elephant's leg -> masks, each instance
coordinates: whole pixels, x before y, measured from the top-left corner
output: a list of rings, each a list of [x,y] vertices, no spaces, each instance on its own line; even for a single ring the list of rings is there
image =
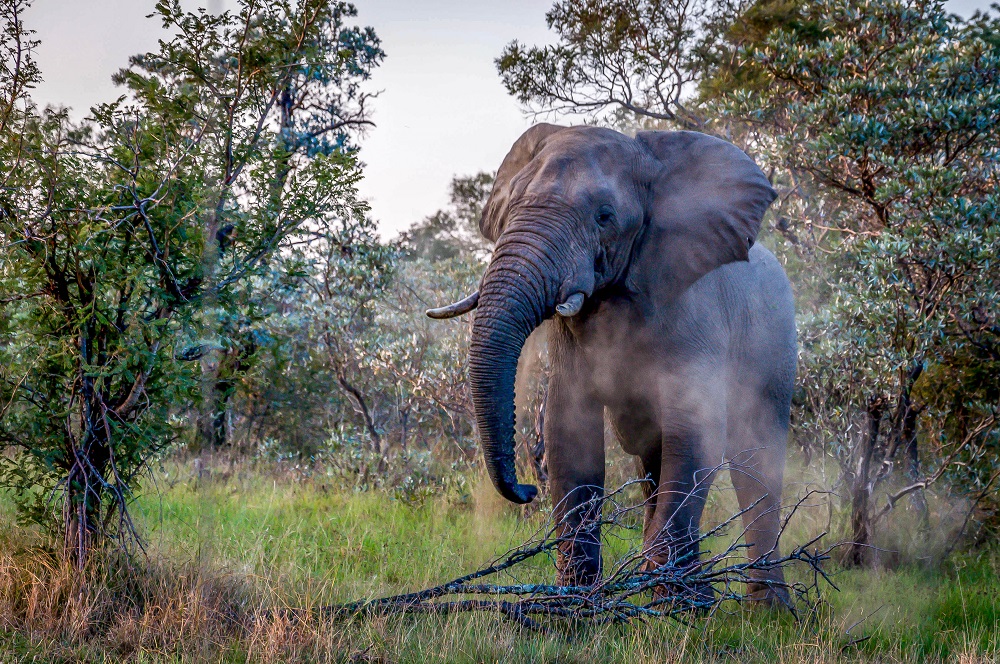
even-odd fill
[[[687,372],[668,379],[666,393],[672,397],[664,410],[660,452],[659,483],[651,522],[647,524],[645,546],[648,569],[670,562],[684,566],[697,564],[700,548],[700,522],[717,467],[723,462],[726,439],[726,409],[725,390],[720,380],[709,371],[691,367]],[[661,588],[659,594],[691,591],[707,600],[712,588],[704,585],[696,588]]]
[[[741,509],[748,511],[743,515],[749,559],[779,557],[778,542],[780,526],[780,510],[787,435],[787,426],[782,423],[780,409],[769,400],[759,397],[742,399],[741,408],[730,417],[730,473]],[[749,584],[748,591],[752,600],[771,604],[788,601],[788,592],[784,587],[772,585],[783,583],[783,575],[780,567],[766,572],[753,570],[751,577],[756,581]]]
[[[642,407],[636,406],[626,412],[607,410],[606,414],[614,437],[624,450],[633,456],[637,478],[643,480],[640,484],[644,500],[644,541],[649,541],[650,537],[649,529],[652,523],[656,505],[656,496],[660,481],[661,455],[661,436],[659,428],[649,417],[636,413]]]
[[[641,485],[645,501],[644,515],[643,538],[644,544],[653,541],[651,530],[653,527],[657,501],[658,488],[660,483],[661,449],[656,449],[636,458],[638,475],[646,480]]]
[[[714,477],[711,464],[707,463],[701,449],[700,434],[690,433],[686,435],[665,438],[660,456],[659,480],[652,513],[644,528],[647,567],[652,568],[669,562],[692,563],[699,554],[699,526],[708,493]]]
[[[559,583],[563,585],[591,585],[599,578],[601,570],[600,533],[599,521],[604,493],[605,462],[603,407],[593,396],[573,362],[562,362],[551,376],[546,403],[544,430],[551,494],[554,507],[554,517],[560,524],[559,535],[568,539],[559,548],[557,564],[559,571]]]

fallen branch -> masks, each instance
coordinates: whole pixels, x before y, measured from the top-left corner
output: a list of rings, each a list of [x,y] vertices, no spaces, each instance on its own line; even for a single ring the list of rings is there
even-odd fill
[[[549,521],[521,546],[507,552],[486,567],[429,589],[392,596],[318,608],[319,615],[336,619],[405,614],[446,614],[466,612],[495,612],[530,628],[542,628],[532,617],[624,623],[651,618],[672,618],[683,622],[689,613],[715,611],[725,602],[741,602],[749,598],[744,588],[751,582],[785,590],[793,600],[786,607],[796,614],[796,603],[814,607],[821,580],[836,588],[821,566],[833,547],[821,550],[815,545],[826,533],[817,536],[784,556],[747,560],[743,553],[746,546],[737,535],[723,552],[706,557],[688,556],[647,571],[648,552],[635,547],[610,567],[610,573],[592,586],[564,586],[534,583],[487,583],[483,579],[510,572],[539,555],[549,555],[562,543],[570,540],[576,535],[558,536],[558,525]],[[618,502],[631,481],[606,497],[601,526],[605,533],[640,530],[638,515],[644,505],[623,505]],[[761,580],[772,576],[766,573],[800,563],[812,572],[811,583]],[[738,519],[755,507],[754,503],[698,537],[699,544],[724,532]],[[813,493],[809,494],[792,506],[781,530],[786,526],[790,517]],[[576,510],[593,509],[593,503],[583,503]]]

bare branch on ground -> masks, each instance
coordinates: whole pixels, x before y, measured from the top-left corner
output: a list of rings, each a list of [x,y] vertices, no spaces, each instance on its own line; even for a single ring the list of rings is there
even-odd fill
[[[518,581],[516,572],[527,572],[527,563],[542,554],[555,563],[554,551],[573,536],[558,536],[559,526],[550,519],[523,544],[510,550],[481,569],[434,587],[410,593],[323,607],[314,611],[322,616],[337,619],[406,614],[446,614],[464,612],[496,612],[517,623],[533,629],[546,628],[533,618],[593,621],[599,623],[624,623],[669,617],[683,622],[694,612],[713,613],[749,599],[746,584],[751,581],[786,591],[791,598],[786,607],[797,617],[803,607],[808,615],[819,600],[822,581],[837,589],[822,567],[835,545],[821,550],[818,543],[826,533],[819,535],[782,556],[746,560],[740,531],[720,553],[677,559],[651,570],[645,568],[649,557],[641,545],[631,548],[610,566],[607,574],[592,586],[566,586]],[[641,531],[643,504],[625,505],[626,488],[643,480],[630,481],[605,497],[601,528],[606,538],[636,538],[625,531]],[[701,548],[707,548],[708,541],[725,533],[756,504],[739,511],[697,537]],[[804,566],[808,571],[805,582],[760,581],[767,573],[795,565]],[[791,516],[817,492],[811,492],[788,508],[782,527],[783,532]],[[594,504],[584,503],[576,509],[589,510]],[[496,580],[500,574],[508,578]]]

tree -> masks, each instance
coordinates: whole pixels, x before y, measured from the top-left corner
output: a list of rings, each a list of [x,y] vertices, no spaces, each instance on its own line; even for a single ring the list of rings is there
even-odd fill
[[[833,286],[829,305],[805,325],[806,386],[819,388],[828,408],[838,403],[845,413],[864,413],[863,436],[843,435],[835,448],[845,463],[845,477],[851,494],[853,547],[847,556],[852,563],[865,563],[870,549],[873,490],[891,472],[897,453],[905,452],[910,493],[924,489],[917,448],[921,436],[942,463],[996,454],[996,382],[1000,380],[1000,273],[994,268],[1000,255],[1000,230],[997,225],[1000,142],[995,131],[1000,92],[1000,21],[981,14],[967,22],[946,13],[941,2],[922,0],[869,3],[854,0],[825,0],[801,5],[789,26],[778,25],[762,39],[735,50],[734,68],[757,86],[736,88],[722,99],[721,109],[759,132],[758,155],[788,176],[788,186],[822,192],[838,203],[828,220],[824,248],[840,255],[826,267]],[[917,395],[947,390],[955,381],[962,386],[960,403],[915,399]],[[996,480],[987,472],[970,485],[978,490]]]
[[[241,0],[238,13],[183,12],[177,2],[158,2],[155,13],[173,36],[152,53],[138,56],[114,78],[129,95],[91,109],[91,118],[75,124],[63,110],[36,110],[25,93],[39,76],[29,59],[4,69],[0,107],[15,110],[0,118],[0,162],[5,165],[0,201],[0,238],[6,258],[0,271],[0,305],[3,309],[0,359],[0,442],[8,452],[0,458],[0,481],[18,491],[26,514],[46,523],[51,497],[61,495],[66,549],[82,567],[94,544],[111,536],[124,544],[138,542],[127,509],[137,477],[149,459],[177,439],[174,404],[192,401],[199,380],[189,361],[197,333],[221,311],[236,311],[277,256],[308,234],[318,219],[357,219],[363,208],[354,195],[359,170],[352,156],[337,151],[291,152],[279,122],[286,91],[308,71],[312,80],[339,62],[350,79],[351,50],[367,48],[364,38],[329,51],[329,29],[347,9],[342,3]],[[30,55],[31,43],[19,17],[25,3],[14,2],[6,12],[4,49]]]
[[[579,113],[611,121],[616,111],[654,121],[666,121],[691,129],[702,127],[708,118],[691,103],[695,86],[705,78],[713,59],[708,57],[715,45],[751,4],[744,0],[558,0],[546,15],[547,25],[559,35],[555,45],[529,47],[516,41],[509,43],[495,63],[508,93],[535,111]]]
[[[443,323],[425,318],[427,307],[466,296],[481,279],[483,250],[469,238],[493,176],[480,174],[452,181],[452,205],[427,219],[450,219],[448,235],[434,236],[439,228],[422,221],[395,244],[374,245],[374,226],[351,226],[362,234],[344,237],[334,231],[316,238],[303,254],[303,275],[292,289],[278,295],[280,316],[267,317],[262,326],[269,340],[259,367],[251,370],[241,390],[246,426],[257,429],[248,439],[306,464],[322,459],[353,475],[360,485],[383,484],[372,477],[409,477],[429,472],[428,463],[443,472],[450,463],[467,464],[476,457],[464,377],[464,362],[467,355],[468,327],[464,320]]]
[[[355,6],[342,2],[336,2],[311,19],[315,25],[310,43],[303,45],[303,56],[284,77],[276,102],[276,153],[271,186],[274,196],[272,204],[277,209],[282,203],[280,195],[293,168],[293,161],[356,152],[355,141],[363,130],[372,124],[366,104],[374,94],[363,90],[361,86],[384,57],[379,40],[371,28],[346,27],[344,20],[358,15]],[[202,389],[202,411],[199,418],[199,448],[220,449],[230,441],[230,403],[239,377],[252,367],[257,349],[254,339],[260,316],[267,315],[275,309],[265,301],[245,303],[237,316],[219,309],[215,314],[214,329],[205,329],[205,336],[212,338],[201,357],[203,374]],[[217,230],[222,253],[230,236],[239,231],[232,223]],[[275,258],[280,261],[287,255],[285,251]],[[252,298],[255,291],[251,289],[245,293]],[[300,260],[293,252],[293,261]]]

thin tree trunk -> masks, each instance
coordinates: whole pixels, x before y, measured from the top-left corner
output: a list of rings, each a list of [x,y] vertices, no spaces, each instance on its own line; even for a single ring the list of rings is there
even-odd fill
[[[107,442],[98,438],[91,438],[91,440],[73,451],[74,461],[67,478],[65,513],[65,554],[80,570],[84,567],[94,546],[101,534],[101,518],[103,510],[104,485],[109,456]]]
[[[407,447],[407,441],[408,431],[407,427],[408,423],[408,419],[410,414],[409,409],[401,409],[399,412],[401,428],[400,441],[401,449],[405,451]]]
[[[339,383],[344,390],[354,397],[355,402],[363,417],[364,422],[372,443],[373,450],[378,454],[382,454],[382,440],[380,435],[376,429],[365,399],[361,391],[348,382],[343,375],[338,375],[338,379]]]
[[[547,491],[548,485],[547,465],[545,457],[544,422],[547,393],[547,385],[542,387],[542,393],[538,408],[535,426],[536,442],[529,450],[534,472],[539,485],[539,489],[543,492]]]
[[[917,441],[917,420],[923,409],[922,405],[914,404],[912,400],[912,391],[924,368],[923,359],[915,361],[909,371],[901,393],[894,421],[894,437],[891,446],[884,459],[885,469],[882,474],[887,476],[892,466],[892,459],[901,447],[904,455],[904,474],[911,484],[920,480],[920,462]],[[910,494],[909,498],[911,507],[919,514],[924,527],[928,524],[929,514],[924,491],[920,489]]]
[[[220,449],[226,447],[229,441],[227,422],[231,420],[230,404],[233,385],[232,378],[236,373],[246,370],[249,364],[247,359],[256,349],[255,343],[244,338],[237,338],[229,341],[238,345],[236,367],[228,367],[232,351],[212,351],[219,354],[218,362],[203,372],[203,380],[207,381],[205,389],[204,402],[211,405],[211,411],[202,413],[203,420],[198,427],[202,449]],[[214,237],[216,241],[210,250],[212,273],[238,230],[232,223],[218,229],[221,206],[209,220],[206,237]],[[280,210],[281,194],[291,169],[290,154],[297,146],[284,144],[287,152],[283,158],[277,160],[269,193],[274,210]],[[279,107],[281,111],[281,136],[285,137],[292,126],[290,80],[281,94]]]
[[[197,427],[197,445],[200,452],[214,449],[216,441],[215,426],[217,418],[216,414],[219,398],[217,387],[223,359],[223,351],[216,349],[211,349],[201,357],[201,401],[199,408]]]
[[[94,526],[97,521],[96,515],[89,513],[84,488],[71,488],[67,495],[67,509],[65,530],[64,549],[67,559],[73,562],[78,569],[82,570],[86,566],[93,543]]]
[[[213,448],[217,450],[226,447],[229,441],[229,433],[227,423],[232,386],[232,382],[228,380],[218,380],[214,388],[214,400],[211,437]]]
[[[911,483],[919,480],[921,472],[919,454],[917,443],[917,419],[924,406],[913,404],[911,395],[913,387],[922,374],[924,365],[922,360],[915,363],[909,372],[907,386],[904,394],[903,415],[900,430],[901,443],[904,447],[906,470],[906,474]],[[923,489],[914,492],[910,497],[910,504],[920,517],[923,529],[929,525],[929,511]]]
[[[923,369],[923,362],[919,361],[914,363],[902,385],[896,409],[892,419],[892,431],[887,435],[889,442],[886,452],[882,459],[881,467],[876,476],[874,484],[878,484],[892,473],[894,465],[894,459],[901,448],[906,449],[914,430],[919,407],[914,407],[911,398],[912,390]]]
[[[69,466],[67,475],[64,534],[65,552],[80,570],[85,566],[95,541],[100,533],[104,477],[110,458],[108,430],[103,419],[102,399],[97,390],[92,376],[80,369],[80,431],[78,439],[69,432],[67,438],[67,459]],[[79,341],[81,358],[87,367],[94,362],[94,331],[88,323],[82,327]],[[67,422],[67,432],[73,427]]]
[[[850,566],[865,566],[870,562],[871,532],[871,516],[869,506],[873,486],[870,478],[872,462],[877,447],[882,417],[884,410],[884,401],[880,398],[870,400],[868,408],[868,431],[862,442],[857,470],[851,493],[851,517],[852,539],[845,557],[845,563]]]
[[[916,420],[922,408],[909,406],[907,410],[903,421],[902,432],[902,437],[905,448],[906,474],[911,483],[919,482],[921,475],[919,452],[917,443]],[[929,510],[923,488],[919,489],[910,495],[910,504],[920,517],[921,527],[925,530],[929,525]]]

